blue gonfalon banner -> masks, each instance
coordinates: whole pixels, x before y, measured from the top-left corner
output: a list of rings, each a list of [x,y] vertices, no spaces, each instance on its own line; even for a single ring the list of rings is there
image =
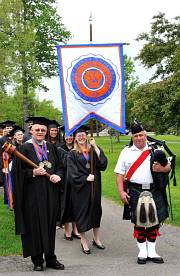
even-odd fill
[[[66,135],[70,135],[78,128],[90,119],[94,118],[104,123],[110,127],[122,133],[125,133],[125,91],[124,72],[123,43],[116,43],[112,44],[98,44],[64,45],[57,45],[58,65],[59,69],[60,85],[64,122]]]

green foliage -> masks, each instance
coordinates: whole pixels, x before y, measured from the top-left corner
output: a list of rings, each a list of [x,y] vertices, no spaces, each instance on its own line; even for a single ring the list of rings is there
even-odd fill
[[[127,95],[132,91],[133,91],[137,88],[139,84],[139,80],[137,76],[133,75],[135,74],[135,66],[133,61],[131,57],[129,57],[126,55],[124,55],[124,65],[125,77],[124,75],[125,81],[125,90],[126,94]],[[131,117],[130,112],[131,106],[130,102],[126,101],[126,120],[129,121],[131,120]],[[126,96],[126,97],[127,100],[127,96]],[[118,136],[118,131],[117,134]]]
[[[151,80],[157,79],[161,79],[161,81],[147,84],[139,86],[136,90],[132,90],[127,97],[127,105],[131,117],[137,117],[148,129],[153,130],[157,133],[173,133],[178,135],[180,131],[180,82],[179,78],[180,72],[180,47],[179,43],[180,39],[180,28],[179,17],[174,18],[174,21],[170,22],[166,19],[164,14],[160,13],[158,15],[153,17],[153,20],[150,33],[141,33],[137,39],[139,41],[145,41],[145,43],[137,58],[148,68],[156,67],[156,71]]]
[[[17,125],[23,126],[24,122],[23,111],[23,98],[22,91],[18,90],[14,95],[8,95],[1,93],[0,94],[1,99],[0,104],[0,121],[3,121],[7,119],[11,119],[17,123]],[[28,95],[28,105],[29,115],[32,116],[44,116],[50,119],[52,119],[63,122],[62,121],[62,115],[61,111],[54,107],[52,101],[42,100],[44,101],[39,101],[36,96],[34,92],[30,92]]]
[[[2,0],[1,2],[0,19],[1,17],[0,26],[0,72],[1,76],[0,85],[0,91],[4,93],[8,91],[9,93],[9,87],[6,85],[10,84],[11,88],[14,92],[22,91],[23,117],[29,116],[31,103],[29,95],[30,94],[35,92],[36,88],[40,88],[47,91],[47,87],[43,83],[43,78],[49,78],[52,76],[57,75],[57,59],[55,45],[60,42],[67,42],[70,36],[70,32],[66,30],[65,26],[61,23],[61,18],[57,13],[55,0],[6,0]]]
[[[55,120],[59,122],[62,122],[62,113],[56,108],[52,107],[52,102],[50,101],[44,100],[40,102],[39,102],[36,107],[36,116],[43,116],[47,118]]]
[[[156,71],[152,79],[158,78],[165,79],[169,78],[175,71],[180,69],[176,66],[176,62],[178,62],[179,56],[180,47],[179,43],[180,39],[180,17],[178,16],[173,19],[175,20],[171,22],[165,18],[165,14],[159,13],[158,15],[154,16],[151,25],[151,29],[150,33],[143,33],[138,36],[137,41],[144,41],[146,42],[140,53],[137,58],[148,68],[150,68],[156,65]]]
[[[32,0],[23,1],[24,10],[26,14],[26,21],[34,23],[34,29],[36,33],[34,46],[36,59],[40,68],[42,75],[46,77],[50,77],[57,74],[57,56],[56,52],[55,45],[61,42],[67,42],[70,36],[70,32],[66,30],[65,26],[61,23],[61,17],[57,14],[56,5],[55,7],[56,1],[54,0],[40,0],[36,1]]]
[[[142,85],[135,91],[130,92],[127,97],[127,101],[131,107],[131,113],[134,117],[138,117],[146,128],[146,129],[154,131],[157,133],[173,133],[178,135],[180,131],[180,103],[179,90],[173,89],[172,81],[171,80],[167,81],[162,81],[157,83],[149,84]]]
[[[138,78],[134,76],[135,70],[134,62],[133,62],[132,58],[127,56],[128,55],[124,55],[124,59],[125,75],[125,90],[127,93],[132,90],[136,88],[139,83],[139,82]]]

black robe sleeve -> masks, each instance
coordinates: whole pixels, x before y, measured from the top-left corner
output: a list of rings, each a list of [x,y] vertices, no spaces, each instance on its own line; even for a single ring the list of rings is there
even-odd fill
[[[60,176],[61,179],[63,179],[65,171],[64,168],[65,168],[63,162],[62,157],[58,154],[58,150],[56,146],[51,144],[51,145],[53,148],[53,150],[55,158],[55,162],[56,166],[55,171],[53,174],[55,174],[59,176]]]
[[[78,161],[78,153],[74,150],[73,150],[69,152],[67,158],[67,168],[70,181],[70,182],[75,184],[74,186],[79,190],[83,186],[87,184],[87,178],[89,174],[89,172],[83,168],[79,162]]]
[[[100,151],[100,153],[99,158],[97,155],[95,151],[94,152],[95,157],[96,161],[95,160],[96,168],[97,170],[101,171],[105,171],[107,167],[107,159],[102,149],[98,147]]]

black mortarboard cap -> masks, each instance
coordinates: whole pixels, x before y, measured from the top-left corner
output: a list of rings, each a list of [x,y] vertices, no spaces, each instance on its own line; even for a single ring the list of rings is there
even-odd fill
[[[87,125],[81,125],[77,130],[76,129],[74,133],[76,136],[77,133],[84,132],[87,134],[88,134],[88,132],[90,129],[91,128]]]
[[[61,128],[61,124],[60,124],[55,120],[51,120],[48,126],[49,130],[51,128]]]
[[[24,133],[26,131],[19,126],[15,126],[13,129],[13,130],[10,131],[9,134],[10,137],[14,136],[16,132],[21,131]]]
[[[60,128],[60,131],[64,132],[63,133],[63,141],[65,141],[65,136],[67,137],[69,137],[65,135],[65,127],[63,124]],[[71,134],[74,138],[75,133],[75,132]],[[69,136],[70,136],[70,135],[69,134]]]
[[[0,128],[3,129],[5,128],[5,125],[1,123],[0,124]]]
[[[34,121],[30,118],[34,118],[32,117],[28,117],[25,121],[25,123],[30,123]]]
[[[32,122],[32,125],[37,124],[44,125],[48,127],[48,125],[49,125],[51,121],[48,119],[47,118],[38,116],[39,117],[27,117],[29,118],[25,121],[28,123],[28,122]]]
[[[1,122],[2,127],[4,128],[10,126],[12,126],[12,128],[15,124],[15,122],[10,120],[5,120],[7,121]]]
[[[133,123],[132,125],[131,123],[131,133],[134,134],[138,133],[144,130],[144,129],[140,122],[136,121],[138,120],[136,118]]]

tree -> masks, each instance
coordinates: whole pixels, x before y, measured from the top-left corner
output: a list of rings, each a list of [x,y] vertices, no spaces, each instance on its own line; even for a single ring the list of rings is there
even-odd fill
[[[129,100],[128,102],[128,96],[130,92],[135,90],[138,86],[139,84],[139,80],[137,76],[134,76],[135,72],[135,66],[133,61],[131,57],[129,57],[126,55],[124,55],[124,59],[125,75],[125,82],[126,100],[126,121],[129,122],[131,121],[131,104]],[[118,138],[119,140],[119,137]]]
[[[133,61],[131,57],[129,57],[126,55],[124,55],[124,59],[125,75],[125,90],[127,94],[132,90],[136,88],[138,86],[139,82],[139,81],[138,77],[134,75],[135,73],[135,66]]]
[[[125,83],[126,101],[126,127],[130,126],[129,125],[128,122],[130,121],[131,117],[131,110],[130,112],[131,106],[130,101],[127,100],[130,92],[135,90],[138,86],[139,85],[139,81],[138,77],[134,75],[135,73],[135,68],[134,63],[131,57],[129,57],[126,55],[124,55],[124,63],[125,79]],[[120,133],[119,132],[110,130],[110,135],[115,135],[116,139],[117,137],[117,142],[120,142],[120,136],[119,138]]]
[[[17,125],[23,126],[24,122],[23,121],[23,110],[18,107],[22,105],[23,99],[21,91],[17,91],[16,93],[12,95],[8,95],[3,93],[0,93],[1,100],[0,103],[0,108],[1,112],[0,117],[0,121],[4,121],[8,119],[15,121]],[[61,111],[56,108],[53,107],[53,105],[52,101],[48,101],[44,100],[43,101],[39,101],[35,93],[33,92],[32,92],[28,94],[29,102],[29,115],[32,116],[36,113],[36,116],[44,116],[50,119],[54,119],[61,122],[62,124],[62,115]]]
[[[127,100],[130,106],[131,112],[150,128],[159,133],[171,132],[179,134],[180,130],[180,82],[179,78],[180,72],[180,47],[179,43],[180,39],[180,23],[179,21],[180,17],[175,17],[173,21],[169,22],[161,12],[158,15],[153,17],[153,20],[150,33],[143,33],[138,36],[137,40],[140,41],[142,40],[146,42],[137,57],[146,68],[156,67],[156,71],[151,79],[149,84],[142,85],[137,89],[129,94]]]
[[[175,17],[173,21],[169,23],[169,20],[165,18],[165,13],[159,13],[158,15],[154,16],[151,25],[151,29],[150,33],[142,33],[138,36],[137,41],[146,41],[142,49],[137,57],[145,67],[150,68],[156,65],[156,71],[152,78],[152,80],[159,78],[163,80],[170,77],[179,70],[177,63],[177,61],[179,65],[180,47],[180,16]]]
[[[0,42],[6,58],[0,69],[3,74],[4,80],[0,86],[4,89],[9,81],[14,88],[14,90],[21,90],[23,97],[23,116],[26,117],[29,113],[29,101],[28,94],[34,92],[36,88],[47,90],[47,87],[43,85],[43,78],[48,78],[54,75],[57,75],[57,61],[56,52],[54,46],[55,45],[60,42],[66,42],[70,36],[70,32],[68,32],[62,23],[60,17],[57,13],[55,5],[55,0],[1,0],[2,11],[1,27]],[[3,70],[3,67],[12,69],[8,71]],[[8,64],[7,66],[7,60],[9,60]]]

